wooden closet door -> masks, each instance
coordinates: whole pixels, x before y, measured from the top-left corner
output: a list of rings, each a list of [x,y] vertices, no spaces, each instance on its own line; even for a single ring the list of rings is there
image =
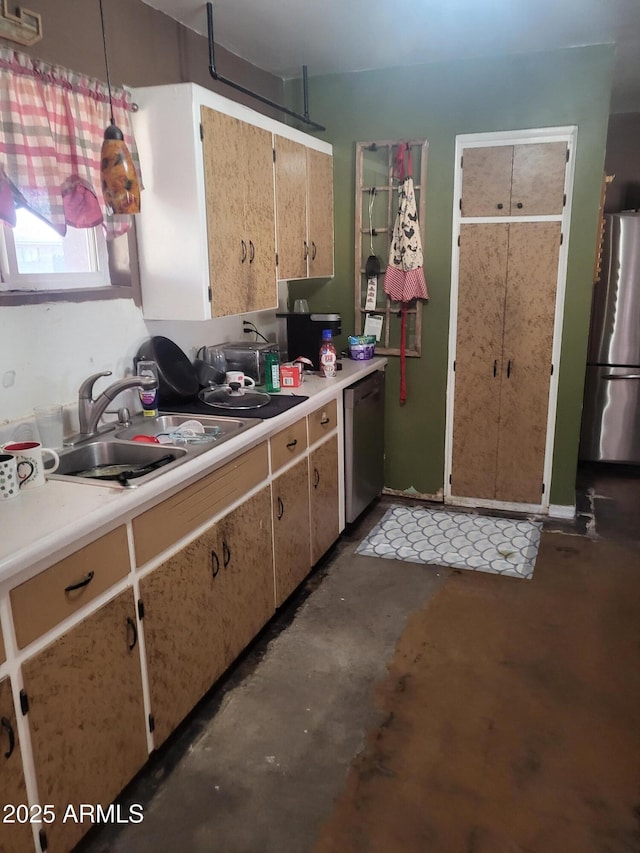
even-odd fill
[[[563,212],[567,146],[565,142],[537,143],[513,146],[513,173],[511,193],[511,215],[559,215]]]
[[[497,459],[496,500],[539,504],[542,495],[553,337],[561,226],[559,222],[512,223],[509,228],[508,272],[504,323],[503,368],[500,401],[500,427]]]
[[[451,494],[461,497],[494,498],[495,490],[498,427],[499,421],[501,360],[509,226],[501,223],[461,225],[460,246],[452,460]]]
[[[462,194],[461,212],[463,217],[497,216],[510,216],[510,208],[513,150],[513,145],[504,146],[469,148],[463,150]]]

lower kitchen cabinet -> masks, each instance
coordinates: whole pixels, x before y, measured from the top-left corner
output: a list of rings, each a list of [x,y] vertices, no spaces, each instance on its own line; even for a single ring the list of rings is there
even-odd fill
[[[221,613],[225,661],[229,665],[259,632],[275,611],[274,596],[272,531],[270,487],[267,486],[226,516],[219,522],[222,557],[222,567],[217,579],[216,593]]]
[[[101,804],[105,809],[142,766],[148,757],[134,597],[132,590],[127,589],[23,664],[22,672],[28,710],[27,719],[30,731],[40,804],[53,804],[56,816],[55,822],[44,826],[49,851],[69,851],[91,826],[88,822],[61,821],[68,806],[78,809],[79,804]]]
[[[310,552],[309,507],[310,502],[309,491],[308,464],[305,458],[276,478],[272,484],[272,511],[274,528],[275,562],[275,592],[276,606],[280,606],[306,576],[311,569]]]
[[[33,838],[30,823],[20,822],[21,815],[10,808],[27,805],[26,789],[10,679],[8,677],[0,681],[0,795],[2,811],[2,819],[0,823],[0,850],[4,853],[22,853],[33,849]]]
[[[140,581],[140,594],[144,609],[144,630],[152,715],[154,719],[154,744],[157,749],[208,690],[225,669],[221,615],[218,592],[219,572],[222,566],[222,550],[217,538],[218,530],[215,525]]]
[[[273,576],[269,488],[267,487],[202,533],[195,540],[143,578],[140,584],[152,716],[154,720],[154,746],[160,746],[270,618],[274,611]]]
[[[334,436],[310,452],[309,457],[311,550],[311,564],[315,564],[338,538],[339,534],[339,490],[338,467],[338,437]]]

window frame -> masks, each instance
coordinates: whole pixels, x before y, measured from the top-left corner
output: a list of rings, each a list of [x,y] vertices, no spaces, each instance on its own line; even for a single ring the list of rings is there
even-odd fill
[[[132,299],[139,308],[142,303],[137,248],[135,218],[129,230],[112,241],[105,241],[107,267],[103,272],[109,282],[102,286],[53,288],[40,290],[12,289],[0,289],[0,307],[5,306],[39,304],[51,302],[75,302],[102,301],[114,299]],[[67,281],[71,276],[80,280],[86,278],[86,274],[78,273],[66,275]],[[4,238],[0,236],[0,252],[4,252],[6,244]],[[48,275],[49,278],[65,277],[64,273]],[[42,274],[44,279],[48,274]]]

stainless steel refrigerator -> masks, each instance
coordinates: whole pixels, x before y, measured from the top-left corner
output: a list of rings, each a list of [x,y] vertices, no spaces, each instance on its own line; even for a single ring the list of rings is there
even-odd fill
[[[580,458],[584,460],[626,463],[640,463],[640,212],[625,212],[606,215],[601,275],[594,289],[592,309],[580,448]]]

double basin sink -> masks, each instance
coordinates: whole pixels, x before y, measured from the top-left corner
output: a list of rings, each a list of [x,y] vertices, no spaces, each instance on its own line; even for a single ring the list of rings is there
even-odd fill
[[[50,479],[120,488],[133,488],[159,476],[196,456],[216,447],[261,422],[259,419],[240,419],[227,417],[161,414],[153,419],[138,416],[131,425],[105,432],[59,452],[59,465],[55,473],[46,475]],[[185,434],[189,421],[201,424],[197,432],[191,431]],[[164,443],[155,443],[156,437]]]

